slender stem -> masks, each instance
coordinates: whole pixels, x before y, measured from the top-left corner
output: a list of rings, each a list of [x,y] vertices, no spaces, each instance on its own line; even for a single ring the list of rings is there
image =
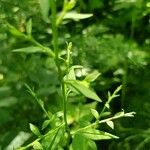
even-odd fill
[[[63,103],[63,111],[64,117],[65,129],[68,134],[68,142],[70,137],[70,132],[67,121],[67,104],[66,106],[67,101],[66,90],[66,86],[63,80],[63,75],[60,62],[59,57],[58,41],[58,30],[57,25],[56,21],[57,23],[56,9],[56,5],[55,0],[51,0],[51,4],[52,18],[52,23],[53,39],[53,46],[55,54],[55,61],[58,71],[59,79],[61,86],[62,97]],[[69,148],[69,144],[67,142],[67,148]]]

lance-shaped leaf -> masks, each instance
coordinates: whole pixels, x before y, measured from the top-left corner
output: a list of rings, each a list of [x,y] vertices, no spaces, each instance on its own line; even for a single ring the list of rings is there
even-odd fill
[[[13,52],[17,52],[28,53],[47,53],[45,50],[39,47],[36,47],[32,46],[30,47],[22,48],[13,50]]]
[[[78,13],[74,11],[66,13],[63,19],[71,19],[79,21],[77,20],[79,20],[88,18],[93,16],[93,14],[84,14]]]
[[[81,132],[82,135],[89,139],[94,140],[106,140],[114,138],[117,139],[120,137],[114,135],[107,132],[101,131],[94,129],[86,129],[86,130]]]
[[[28,35],[31,35],[32,31],[32,19],[29,19],[29,20],[26,25],[26,31]]]
[[[30,130],[36,135],[39,137],[40,135],[41,137],[41,134],[38,128],[34,125],[30,123],[29,126],[30,126]]]
[[[85,86],[81,81],[73,80],[66,80],[65,83],[74,88],[79,92],[85,96],[86,97],[97,101],[101,102],[101,100],[98,96],[93,90],[88,87]]]

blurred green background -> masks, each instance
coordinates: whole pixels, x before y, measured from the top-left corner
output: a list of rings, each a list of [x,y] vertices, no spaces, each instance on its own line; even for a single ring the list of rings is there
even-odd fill
[[[73,45],[73,62],[77,65],[82,65],[91,70],[96,69],[103,73],[93,85],[99,95],[105,100],[107,95],[107,91],[113,91],[118,85],[123,84],[123,88],[121,96],[112,105],[112,112],[120,111],[122,108],[127,111],[135,111],[137,115],[133,118],[120,120],[116,122],[115,132],[117,136],[121,136],[119,140],[105,141],[97,142],[99,149],[120,150],[150,150],[150,83],[149,79],[150,75],[150,0],[78,0],[74,10],[81,13],[92,13],[93,17],[81,21],[65,20],[59,29],[59,44],[63,54],[66,41],[72,41]],[[11,50],[32,45],[29,41],[16,36],[10,33],[7,23],[9,23],[17,28],[21,32],[26,33],[25,27],[28,20],[32,18],[33,26],[33,35],[35,39],[44,45],[51,46],[52,32],[50,22],[46,20],[40,9],[39,2],[36,0],[19,1],[21,0],[0,0],[0,63],[0,149],[10,150],[14,140],[20,137],[22,142],[30,137],[29,122],[35,123],[36,125],[40,125],[44,117],[43,113],[37,104],[27,92],[24,84],[27,83],[36,89],[38,95],[46,101],[49,105],[48,109],[55,113],[61,106],[58,100],[57,91],[58,81],[57,76],[57,72],[54,61],[42,54],[21,54],[13,53]],[[57,1],[58,10],[61,10],[63,1]],[[79,74],[86,74],[86,71]]]

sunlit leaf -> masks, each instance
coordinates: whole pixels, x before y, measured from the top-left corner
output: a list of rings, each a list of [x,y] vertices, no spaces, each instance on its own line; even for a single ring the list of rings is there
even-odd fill
[[[93,109],[91,109],[91,112],[96,119],[99,119],[99,112],[98,114],[97,110]]]
[[[79,81],[75,80],[68,80],[64,82],[67,82],[65,83],[71,86],[81,93],[86,97],[97,101],[101,102],[101,100],[94,91],[84,85]]]
[[[79,20],[88,18],[93,16],[93,14],[82,14],[72,11],[73,12],[69,12],[65,14],[64,19],[68,19]]]
[[[87,138],[93,140],[106,140],[114,138],[116,139],[120,138],[112,134],[105,132],[94,129],[88,129],[84,131],[83,130],[81,134]]]
[[[38,128],[34,125],[30,123],[30,125],[29,123],[30,129],[35,135],[40,136],[41,136],[41,134]]]
[[[114,129],[114,125],[113,121],[107,121],[106,123],[110,128]]]

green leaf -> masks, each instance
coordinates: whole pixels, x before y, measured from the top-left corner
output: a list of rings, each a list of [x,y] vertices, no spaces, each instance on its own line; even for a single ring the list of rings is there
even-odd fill
[[[39,0],[39,1],[41,12],[43,19],[43,20],[47,22],[48,20],[48,18],[50,6],[49,0]]]
[[[72,19],[76,21],[77,20],[78,21],[79,20],[88,18],[93,16],[93,14],[83,14],[72,11],[73,12],[70,12],[66,13],[63,19]]]
[[[114,125],[113,121],[107,121],[106,123],[110,128],[114,129]]]
[[[5,98],[1,100],[0,101],[0,107],[9,107],[17,103],[18,99],[17,101],[17,98],[13,97],[8,97],[6,98]]]
[[[33,133],[39,137],[40,135],[41,137],[41,134],[38,128],[34,125],[30,123],[30,125],[29,123],[30,129],[32,132]]]
[[[88,82],[92,82],[98,78],[100,74],[96,69],[95,71],[94,71],[86,76],[85,80]]]
[[[20,36],[24,36],[23,33],[18,30],[13,26],[8,23],[7,26],[10,33],[14,35],[19,37]]]
[[[43,150],[43,148],[41,144],[37,141],[36,140],[33,144],[33,149],[38,150]]]
[[[120,138],[116,136],[106,132],[101,131],[94,129],[86,129],[86,131],[82,131],[82,133],[81,134],[87,138],[93,140],[106,140],[114,138],[116,139]]]
[[[45,52],[42,48],[38,47],[31,47],[33,46],[29,47],[23,48],[13,50],[13,52],[17,52],[28,53],[45,53]]]
[[[43,124],[42,125],[42,131],[44,129],[50,124],[51,120],[45,120]]]
[[[82,94],[86,97],[97,101],[101,102],[101,100],[94,91],[87,87],[81,82],[76,80],[66,80],[65,83],[71,86],[76,89],[76,90]]]
[[[98,114],[97,110],[93,109],[91,109],[91,112],[96,119],[99,119],[99,112]]]
[[[75,134],[75,135],[72,142],[72,149],[75,150],[87,150],[88,149],[87,140],[82,134]]]
[[[29,19],[29,20],[26,25],[26,31],[28,35],[31,35],[32,31],[32,19]]]
[[[75,0],[69,0],[71,1],[66,1],[64,4],[64,10],[67,11],[71,10],[74,6],[75,6],[76,2]]]

